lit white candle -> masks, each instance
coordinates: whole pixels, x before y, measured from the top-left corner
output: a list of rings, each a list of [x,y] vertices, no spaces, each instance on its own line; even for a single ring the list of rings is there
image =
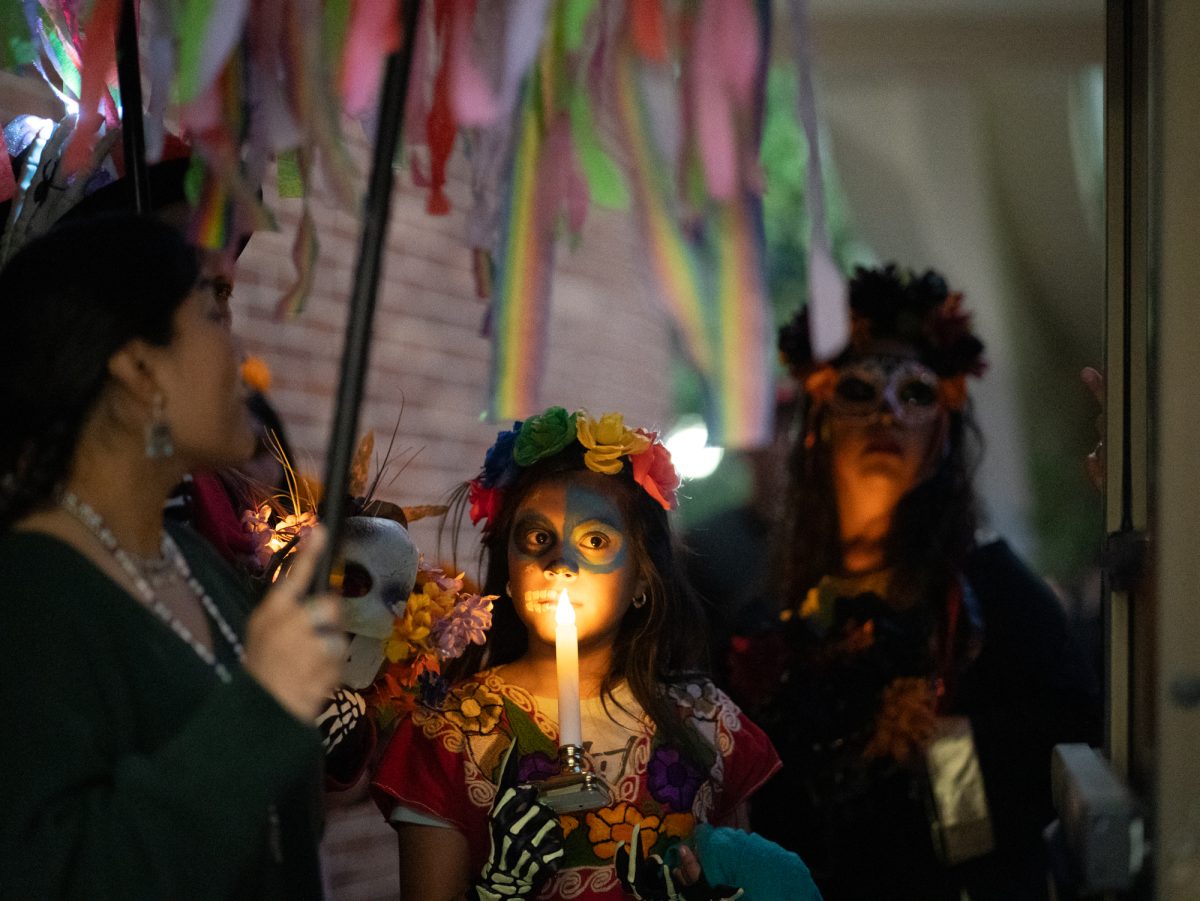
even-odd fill
[[[556,657],[558,690],[559,746],[573,745],[582,746],[580,706],[578,651],[578,639],[575,614],[565,588],[559,596],[556,612]]]

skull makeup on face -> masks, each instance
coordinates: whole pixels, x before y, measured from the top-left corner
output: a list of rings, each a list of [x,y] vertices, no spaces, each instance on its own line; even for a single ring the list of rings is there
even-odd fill
[[[376,677],[384,656],[384,643],[391,635],[395,619],[402,615],[416,580],[419,556],[406,528],[392,519],[360,516],[346,519],[343,547],[344,572],[342,589],[345,630],[353,635],[343,678],[351,687],[365,687]]]

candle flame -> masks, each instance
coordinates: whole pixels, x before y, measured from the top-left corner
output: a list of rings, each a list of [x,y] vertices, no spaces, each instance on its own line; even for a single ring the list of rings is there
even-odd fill
[[[556,623],[559,625],[574,625],[576,620],[575,613],[568,596],[567,590],[563,589],[559,596],[556,611]]]

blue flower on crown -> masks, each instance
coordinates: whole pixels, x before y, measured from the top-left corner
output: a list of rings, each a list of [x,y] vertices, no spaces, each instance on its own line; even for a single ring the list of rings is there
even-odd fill
[[[498,432],[496,441],[486,453],[480,482],[484,488],[503,488],[513,483],[520,469],[515,461],[513,452],[517,437],[522,425],[522,421],[515,421],[512,430]]]

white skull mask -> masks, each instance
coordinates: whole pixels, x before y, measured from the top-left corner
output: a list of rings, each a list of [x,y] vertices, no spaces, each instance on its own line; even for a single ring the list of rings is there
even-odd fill
[[[417,575],[419,556],[406,528],[392,519],[371,517],[351,517],[346,520],[342,547],[343,567],[344,627],[347,632],[382,641],[390,637],[395,619],[403,614]]]

